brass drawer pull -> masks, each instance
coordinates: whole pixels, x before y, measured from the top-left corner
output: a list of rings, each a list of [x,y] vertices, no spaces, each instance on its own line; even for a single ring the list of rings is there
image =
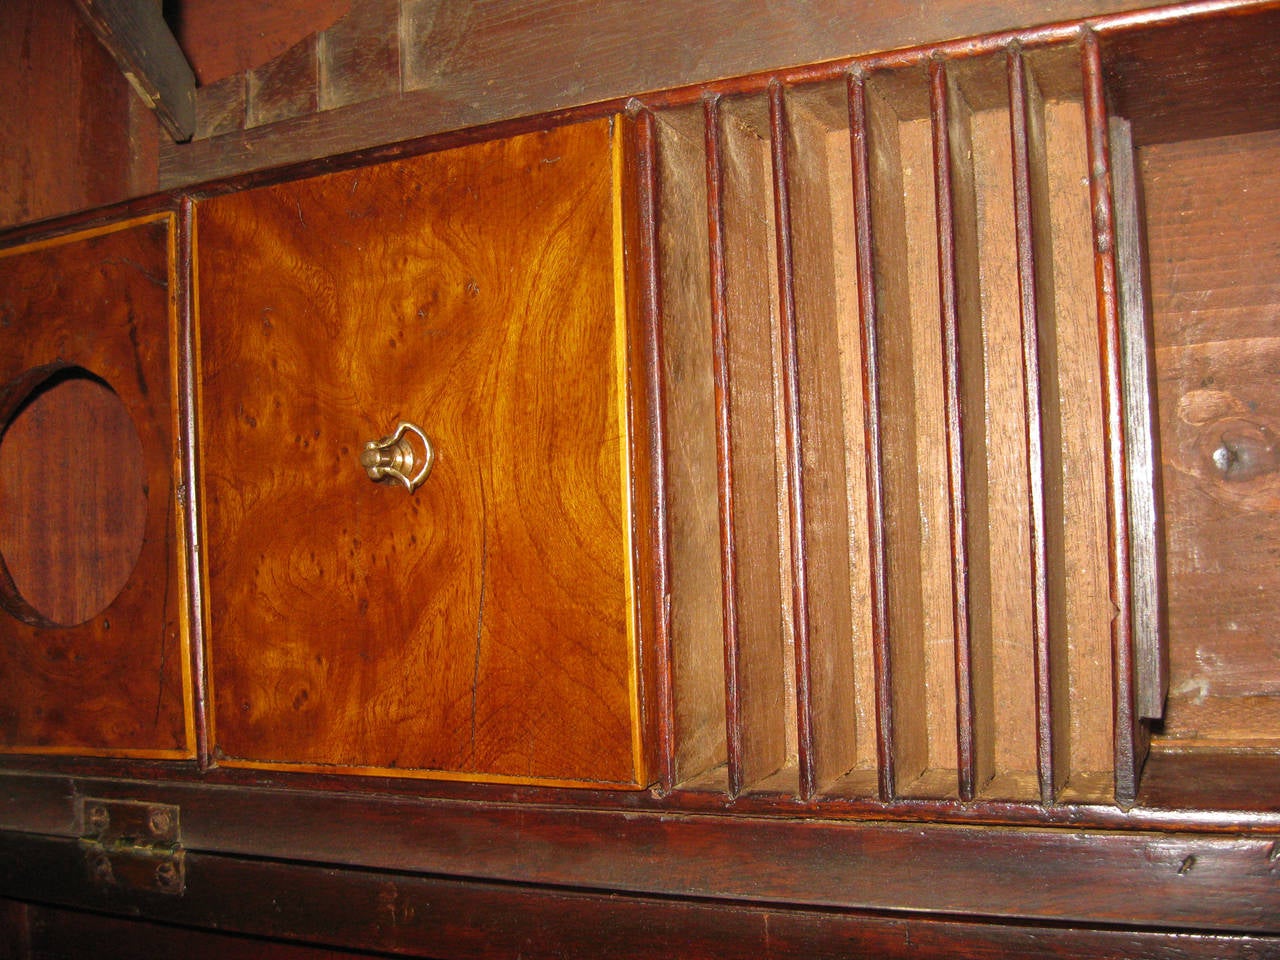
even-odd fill
[[[391,435],[378,440],[367,442],[360,456],[360,461],[372,481],[380,481],[390,479],[401,483],[412,493],[428,476],[434,461],[434,451],[430,441],[420,427],[402,420]],[[421,458],[405,435],[412,432],[419,440],[423,450]]]

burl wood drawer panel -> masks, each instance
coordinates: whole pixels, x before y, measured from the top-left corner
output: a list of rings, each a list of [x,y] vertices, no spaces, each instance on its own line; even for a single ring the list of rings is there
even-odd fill
[[[616,121],[608,119],[207,199],[197,207],[196,246],[201,405],[200,428],[206,526],[208,638],[215,758],[219,763],[451,778],[633,786],[647,782],[642,755],[630,522],[626,297],[622,191],[629,166]],[[367,442],[390,435],[401,421],[420,427],[435,451],[430,474],[414,492],[395,480],[371,481],[360,459]],[[426,453],[412,430],[406,435],[417,472]]]
[[[175,332],[174,217],[162,214],[0,251],[0,751],[190,758],[194,739],[186,636],[183,624],[183,573],[174,479],[177,474],[173,347]]]

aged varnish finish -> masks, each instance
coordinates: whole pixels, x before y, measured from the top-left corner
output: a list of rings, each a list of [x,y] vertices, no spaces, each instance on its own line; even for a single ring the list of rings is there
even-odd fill
[[[0,548],[3,552],[4,643],[0,645],[0,750],[188,758],[194,753],[192,690],[182,607],[186,584],[178,521],[174,348],[176,332],[175,218],[158,214],[66,238],[17,246],[0,255],[0,337],[3,341],[0,455]]]
[[[608,118],[290,184],[216,197],[196,206],[201,419],[210,620],[208,648],[214,709],[214,749],[220,762],[319,764],[467,777],[644,785],[631,559],[626,270],[620,208],[626,149],[619,121]],[[429,476],[418,490],[371,482],[358,462],[363,446],[403,421],[419,424],[435,450]]]
[[[687,87],[679,48],[630,68],[583,49],[574,69],[600,73],[539,115],[563,65],[498,92],[474,88],[475,62],[449,88],[449,59],[535,37],[555,57],[588,27],[565,22],[589,5],[352,0],[349,11],[315,3],[299,44],[199,89],[196,143],[163,148],[167,193],[18,229],[1,238],[0,543],[0,958],[92,955],[329,956],[335,951],[431,957],[1280,957],[1280,678],[1275,631],[1276,324],[1280,2],[1228,0],[1123,12],[979,12],[908,47],[909,10],[869,11],[843,49],[749,76],[707,68]],[[744,19],[734,50],[778,21],[818,33],[853,20],[818,2]],[[594,6],[643,52],[662,44],[608,3]],[[375,129],[386,146],[332,155]],[[466,97],[414,121],[405,106],[446,101]],[[814,40],[778,34],[780,51],[808,51]],[[257,172],[200,183],[199,170]]]

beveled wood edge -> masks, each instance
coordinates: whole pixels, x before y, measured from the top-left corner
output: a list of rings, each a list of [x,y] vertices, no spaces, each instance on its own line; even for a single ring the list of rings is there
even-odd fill
[[[84,236],[91,236],[114,231],[123,223],[130,221],[145,221],[176,213],[184,195],[181,191],[155,193],[126,201],[87,209],[30,223],[16,225],[0,230],[0,256],[23,249],[35,249],[39,245],[66,242]]]
[[[1045,507],[1043,418],[1040,391],[1039,333],[1037,327],[1036,257],[1032,211],[1033,206],[1031,168],[1032,138],[1029,112],[1032,108],[1025,59],[1020,48],[1009,49],[1006,66],[1010,99],[1011,145],[1014,164],[1013,176],[1018,277],[1021,296],[1019,305],[1023,346],[1022,362],[1026,416],[1028,496],[1032,582],[1032,622],[1035,693],[1037,779],[1042,803],[1053,803],[1059,788],[1054,776],[1055,755],[1062,749],[1054,743],[1054,726],[1047,572],[1047,536]]]
[[[580,783],[568,788],[510,782],[408,778],[388,772],[349,777],[331,768],[314,771],[222,766],[203,769],[193,760],[10,755],[0,774],[0,828],[30,829],[71,791],[135,789],[153,793],[199,789],[249,795],[261,790],[309,793],[349,806],[354,816],[371,805],[389,803],[425,809],[437,804],[465,804],[484,808],[511,805],[537,812],[565,808],[602,815],[627,817],[637,813],[682,816],[727,816],[785,820],[819,818],[831,824],[892,822],[941,825],[1085,830],[1170,831],[1203,835],[1275,834],[1280,839],[1280,805],[1273,799],[1268,807],[1211,805],[1216,795],[1198,782],[1182,789],[1184,762],[1161,763],[1160,791],[1149,800],[1144,793],[1131,808],[1093,801],[1061,801],[1049,806],[1023,801],[898,798],[886,801],[870,796],[825,792],[808,801],[784,792],[748,792],[731,801],[724,792],[723,777],[705,788],[611,789]],[[1243,791],[1265,793],[1274,779],[1269,758],[1263,778],[1244,773]]]
[[[639,364],[640,374],[631,379],[633,418],[630,443],[633,451],[646,444],[647,462],[634,476],[647,480],[647,488],[636,490],[636,501],[644,506],[644,516],[637,512],[631,522],[644,525],[634,538],[636,568],[651,571],[638,592],[637,622],[641,625],[640,641],[641,671],[646,728],[651,734],[649,773],[663,791],[673,790],[676,780],[674,669],[668,599],[670,588],[670,551],[667,504],[666,438],[667,434],[661,291],[659,280],[659,166],[656,118],[650,110],[629,109],[627,126],[634,145],[635,206],[623,205],[623,212],[632,215],[627,227],[636,237],[631,269],[636,280],[632,285],[634,304],[632,359]]]
[[[225,756],[219,753],[216,758],[217,768],[280,772],[294,774],[336,775],[346,777],[377,778],[393,778],[399,780],[457,782],[481,784],[497,784],[549,788],[583,788],[601,790],[643,790],[649,785],[637,778],[630,781],[610,781],[554,777],[524,776],[478,771],[399,767],[388,767],[261,760]],[[639,750],[640,744],[638,735],[633,745]],[[635,768],[638,774],[643,768]]]
[[[190,223],[184,205],[170,215],[168,231],[168,274],[170,413],[170,465],[173,532],[177,573],[177,597],[186,759],[204,756],[201,688],[195,681],[202,673],[202,654],[198,624],[189,613],[199,601],[193,576],[193,558],[199,555],[193,550],[188,513],[193,507],[189,493],[188,474],[191,464],[185,445],[188,435],[185,413],[189,408],[191,357],[187,336],[189,325],[189,285],[191,273],[186,255],[190,248]]]
[[[176,262],[178,266],[176,343],[174,351],[178,402],[175,411],[180,476],[178,503],[183,535],[182,566],[184,632],[188,638],[185,677],[191,702],[192,742],[194,757],[202,770],[211,766],[211,716],[205,628],[206,564],[202,563],[204,535],[203,504],[203,472],[200,466],[199,411],[199,335],[196,321],[197,271],[195,252],[195,206],[190,197],[182,197],[178,211]]]
[[[956,739],[957,749],[957,791],[961,800],[972,800],[983,786],[978,777],[977,711],[975,706],[973,648],[969,617],[970,590],[968,574],[969,550],[966,526],[967,513],[960,352],[959,285],[952,160],[950,82],[945,61],[935,60],[929,64],[930,109],[933,139],[933,170],[935,187],[937,254],[944,367],[943,390],[947,475],[947,508],[951,553],[951,607],[955,652]]]
[[[896,794],[897,780],[894,762],[892,680],[888,628],[888,597],[886,579],[886,549],[884,527],[884,503],[880,431],[879,372],[876,331],[878,298],[874,274],[875,252],[872,218],[872,165],[865,75],[855,71],[848,76],[846,94],[849,117],[857,269],[863,422],[868,546],[871,611],[870,616],[876,721],[878,798],[889,802]]]
[[[1104,466],[1107,517],[1109,582],[1113,612],[1110,628],[1113,664],[1113,717],[1114,791],[1117,802],[1126,806],[1136,800],[1140,775],[1150,736],[1135,713],[1129,551],[1125,440],[1120,347],[1118,284],[1105,81],[1098,37],[1088,32],[1084,39],[1082,62],[1084,102],[1093,222],[1095,290],[1101,363],[1105,455]]]
[[[635,435],[638,428],[632,409],[637,401],[632,394],[632,331],[638,318],[633,317],[632,292],[636,284],[634,232],[628,220],[635,203],[634,172],[635,138],[629,135],[623,116],[612,116],[609,123],[611,247],[613,266],[615,412],[622,440],[619,445],[620,501],[624,521],[622,525],[625,621],[628,673],[627,690],[630,715],[632,785],[638,788],[649,785],[648,745],[653,739],[642,700],[645,685],[640,650],[642,619],[648,611],[642,607],[638,577],[642,570],[637,545],[640,535],[634,523],[637,499],[635,484],[642,465],[635,458],[645,459],[644,452],[638,449]]]
[[[103,208],[103,216],[90,219],[82,225],[75,216],[58,218],[41,224],[26,226],[0,234],[0,258],[29,253],[92,239],[168,219],[170,220],[170,277],[173,272],[173,235],[177,214],[176,205],[168,198],[149,197],[137,204],[141,209],[133,210],[132,205],[125,207]]]

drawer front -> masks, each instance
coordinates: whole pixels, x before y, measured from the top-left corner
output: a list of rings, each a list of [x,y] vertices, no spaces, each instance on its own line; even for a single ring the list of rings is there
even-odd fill
[[[625,166],[618,125],[608,119],[205,200],[196,209],[196,247],[210,679],[218,762],[486,780],[643,786],[629,503],[626,324],[620,191]],[[361,459],[368,442],[385,437],[402,421],[419,427],[434,449],[429,476],[413,491],[392,478],[372,482]],[[425,453],[412,429],[407,439],[418,471]]]
[[[193,755],[194,732],[183,604],[184,577],[175,492],[176,460],[173,343],[175,332],[174,217],[166,212],[0,252],[0,608],[0,751],[183,759]]]

